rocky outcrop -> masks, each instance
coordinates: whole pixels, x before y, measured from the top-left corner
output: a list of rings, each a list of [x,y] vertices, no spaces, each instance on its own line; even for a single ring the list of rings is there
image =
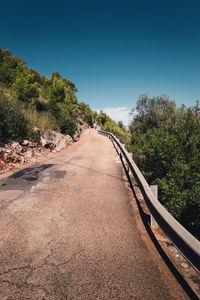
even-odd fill
[[[51,130],[46,129],[48,130],[43,130],[41,133],[41,144],[45,147],[50,149],[51,150],[59,151],[67,146],[67,142],[66,137],[62,134],[58,132]]]
[[[11,170],[23,164],[28,163],[33,163],[39,161],[41,157],[45,156],[47,153],[60,151],[69,145],[78,140],[84,128],[79,125],[77,132],[73,138],[68,135],[64,135],[58,132],[50,130],[44,130],[40,132],[41,138],[40,143],[33,142],[29,140],[24,140],[21,146],[18,142],[14,142],[6,144],[2,147],[0,147],[0,174]]]
[[[79,138],[81,134],[84,130],[85,129],[90,127],[86,124],[81,125],[79,124],[78,124],[77,130],[74,135],[73,137],[73,141],[75,141],[76,142]]]
[[[65,137],[67,144],[68,146],[68,144],[72,144],[73,143],[73,139],[70,135],[66,135]]]
[[[31,141],[25,140],[21,146],[18,142],[14,142],[4,145],[4,147],[0,147],[0,173],[3,173],[13,169],[25,163],[30,163],[34,162],[39,158],[44,157],[47,151],[48,153],[48,150],[44,148],[41,144],[35,143]]]

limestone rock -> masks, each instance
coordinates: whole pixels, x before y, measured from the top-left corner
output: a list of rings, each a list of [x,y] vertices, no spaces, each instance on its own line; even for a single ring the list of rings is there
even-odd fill
[[[84,127],[79,124],[78,125],[77,130],[74,135],[73,138],[74,141],[77,141],[84,129]]]
[[[18,154],[20,154],[22,151],[22,147],[18,142],[15,142],[11,143],[10,147],[13,152],[13,150]]]
[[[72,144],[73,143],[73,139],[70,135],[66,135],[65,137],[67,144]]]
[[[75,142],[78,141],[79,135],[77,131],[76,131],[73,137],[73,141]]]
[[[29,141],[28,140],[24,140],[22,144],[24,146],[28,146],[29,145]]]
[[[32,150],[29,150],[25,152],[24,151],[23,156],[25,161],[27,161],[31,159],[33,155],[33,154]]]
[[[67,142],[65,136],[62,134],[52,130],[43,130],[41,133],[41,143],[44,147],[49,148],[52,150],[54,150],[59,151],[67,146]]]
[[[14,149],[18,147],[19,146],[19,142],[12,142],[11,144],[11,148]]]

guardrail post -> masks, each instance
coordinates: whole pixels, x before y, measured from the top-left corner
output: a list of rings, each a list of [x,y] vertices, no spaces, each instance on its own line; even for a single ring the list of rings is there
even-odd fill
[[[158,185],[151,185],[150,187],[153,194],[158,201]],[[150,224],[152,228],[157,228],[158,226],[157,222],[156,221],[152,215],[151,213],[150,218]]]

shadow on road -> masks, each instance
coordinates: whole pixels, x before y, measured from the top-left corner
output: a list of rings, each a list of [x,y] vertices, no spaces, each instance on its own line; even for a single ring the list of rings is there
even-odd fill
[[[0,186],[1,190],[25,190],[29,189],[34,185],[36,184],[40,177],[43,171],[53,166],[53,164],[44,164],[42,165],[35,165],[31,167],[26,168],[16,172],[8,177],[2,180]]]
[[[180,285],[184,290],[189,297],[194,300],[198,300],[199,299],[192,289],[177,269],[159,243],[151,229],[150,222],[150,216],[148,215],[144,212],[135,192],[133,184],[131,179],[122,159],[121,160],[122,164],[126,174],[130,187],[132,191],[137,204],[142,221],[148,234],[157,250],[167,266]]]
[[[90,168],[86,167],[76,164],[72,163],[68,163],[68,164],[81,168],[86,169],[92,172],[96,173],[110,177],[111,177],[124,182],[128,182],[129,181],[122,178],[109,174],[103,172]]]

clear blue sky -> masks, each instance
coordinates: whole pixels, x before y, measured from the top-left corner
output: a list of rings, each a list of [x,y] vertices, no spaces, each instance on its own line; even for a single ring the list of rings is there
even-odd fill
[[[0,0],[1,9],[0,26],[0,44],[3,48],[8,48],[14,54],[24,58],[28,67],[31,67],[48,76],[51,72],[58,71],[62,76],[74,81],[79,91],[78,96],[79,101],[84,101],[94,109],[109,108],[120,111],[119,107],[124,107],[124,111],[129,110],[134,107],[139,94],[146,93],[150,96],[164,93],[169,95],[176,101],[177,105],[183,104],[190,106],[195,104],[195,100],[200,99],[200,0],[195,0],[162,0],[134,0],[130,1],[126,0],[100,0],[52,0],[6,1]]]

